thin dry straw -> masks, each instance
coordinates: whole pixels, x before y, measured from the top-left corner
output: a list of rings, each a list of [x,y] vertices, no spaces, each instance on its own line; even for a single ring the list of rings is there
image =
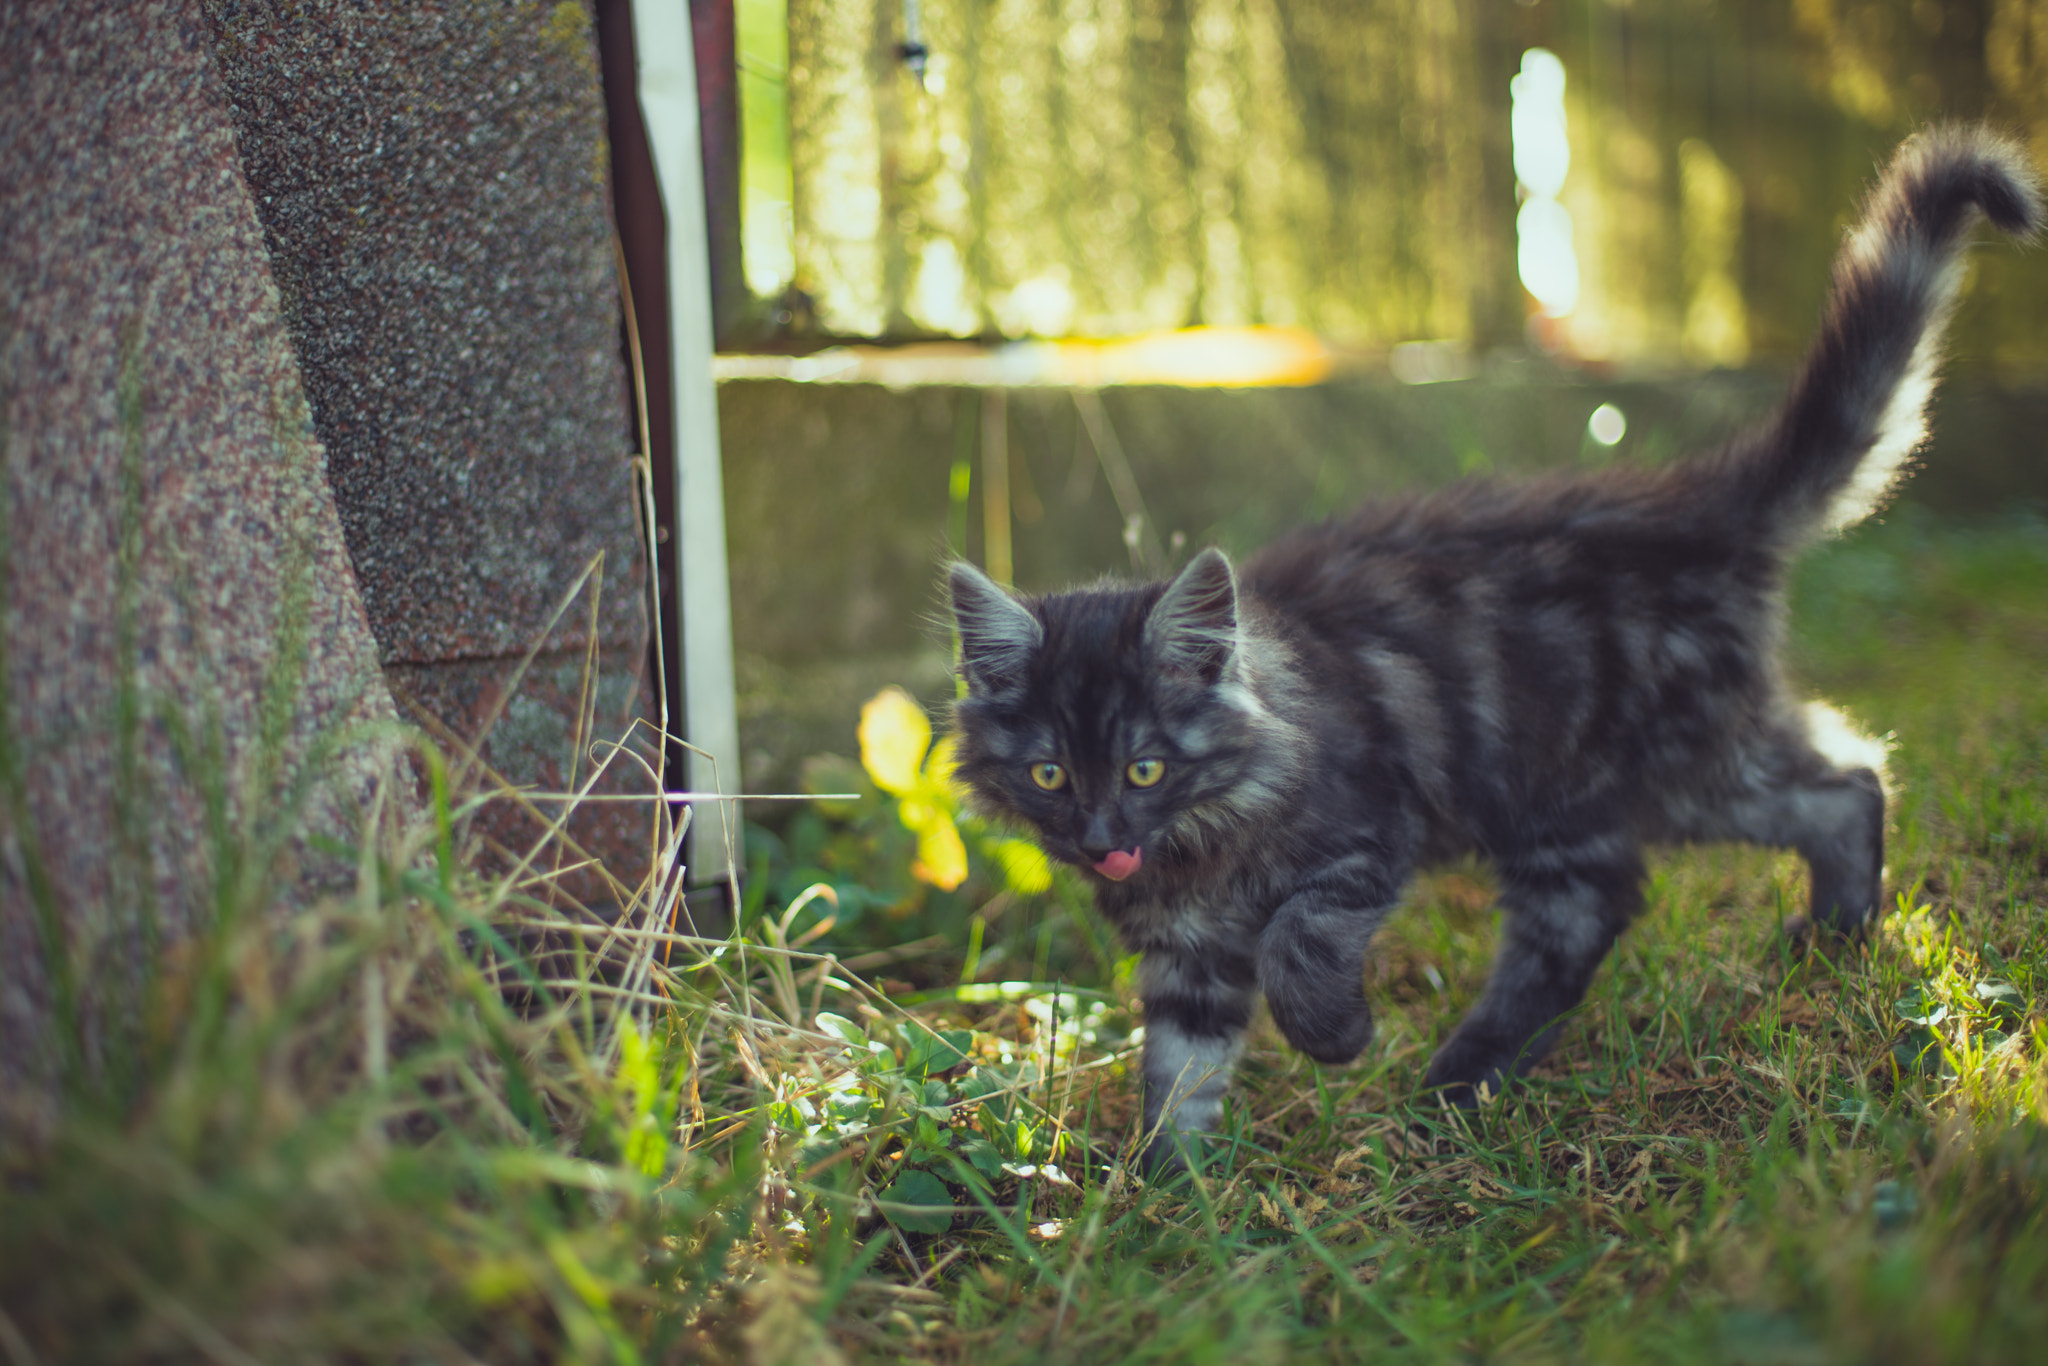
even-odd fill
[[[1159,545],[1147,507],[1120,442],[1096,390],[1075,388],[1072,398],[1119,509],[1125,519],[1126,541],[1136,570],[1153,573],[1162,572],[1166,559]]]
[[[533,921],[536,927],[561,932],[680,945],[700,952],[706,966],[716,962],[719,955],[736,948],[732,940],[667,933],[659,929],[581,924],[555,917]],[[695,1007],[713,1017],[748,1027],[751,1033],[778,1036],[791,1042],[842,1048],[843,1039],[801,1025],[749,1010],[737,1011],[709,1001]],[[550,980],[543,985],[582,989],[656,1008],[675,1008],[675,996],[643,988],[597,982]],[[1117,1064],[1127,1057],[1128,1047],[1085,1062],[1073,1061],[1061,1067],[1050,1057],[1041,1082],[1065,1083],[1061,1091],[1070,1097],[1073,1080],[1082,1074]],[[754,951],[764,957],[804,962],[825,970],[854,970],[831,953],[813,953],[767,944],[753,944]],[[872,999],[907,1021],[916,1018],[864,984],[857,981],[842,983],[840,989]],[[1008,1094],[1028,1101],[1032,1099],[1030,1086],[1020,1081],[990,1094]],[[809,1087],[799,1094],[812,1094]]]

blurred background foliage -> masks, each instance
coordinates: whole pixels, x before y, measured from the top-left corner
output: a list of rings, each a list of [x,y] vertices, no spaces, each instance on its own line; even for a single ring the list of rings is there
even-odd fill
[[[1809,327],[1841,225],[1874,168],[1904,134],[1932,118],[1996,118],[2048,150],[2048,0],[932,0],[741,0],[747,274],[758,293],[795,299],[785,325],[813,337],[1117,335],[1200,323],[1305,325],[1343,344],[1382,349],[1419,337],[1491,346],[1520,342],[1529,306],[1517,284],[1509,83],[1530,47],[1562,59],[1572,163],[1558,198],[1572,214],[1584,279],[1582,302],[1548,342],[1576,357],[1633,365],[1717,365],[1794,353]],[[2002,364],[2035,369],[2048,355],[2036,326],[2048,283],[1991,261],[2001,302],[1966,320],[1965,346]],[[930,54],[922,79],[899,54],[911,11]]]

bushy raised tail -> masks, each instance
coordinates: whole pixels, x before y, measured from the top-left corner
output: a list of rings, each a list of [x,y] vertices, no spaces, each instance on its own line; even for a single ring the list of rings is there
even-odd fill
[[[1980,212],[2008,234],[2030,235],[2043,224],[2041,185],[2019,143],[1981,127],[1951,125],[1927,130],[1909,140],[1895,153],[1838,258],[1823,323],[1782,408],[1766,426],[1732,451],[1733,491],[1764,536],[1784,545],[1855,523],[1882,503],[1925,435],[1925,410],[1935,382],[1944,330],[1957,299],[1970,232]]]

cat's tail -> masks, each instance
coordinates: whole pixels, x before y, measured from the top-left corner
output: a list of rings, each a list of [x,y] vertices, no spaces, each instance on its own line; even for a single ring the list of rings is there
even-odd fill
[[[1767,426],[1732,452],[1732,490],[1755,529],[1782,545],[1852,524],[1881,505],[1926,433],[1925,411],[1939,365],[1942,335],[1959,293],[1970,232],[1980,212],[2007,233],[2030,235],[2043,223],[2042,189],[2020,144],[1985,128],[1953,125],[1926,130],[1904,144],[1890,162],[1834,266],[1831,293],[1818,336],[1800,367],[1788,399]]]

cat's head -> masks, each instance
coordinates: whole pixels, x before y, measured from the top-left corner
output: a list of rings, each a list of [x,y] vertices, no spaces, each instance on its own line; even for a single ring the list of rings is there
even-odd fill
[[[985,810],[1029,822],[1049,855],[1119,881],[1200,852],[1275,800],[1277,744],[1291,731],[1263,705],[1252,682],[1261,645],[1247,637],[1232,567],[1220,551],[1203,551],[1168,585],[1092,587],[1020,601],[964,562],[952,568],[950,586],[967,694],[955,708],[960,774]]]

